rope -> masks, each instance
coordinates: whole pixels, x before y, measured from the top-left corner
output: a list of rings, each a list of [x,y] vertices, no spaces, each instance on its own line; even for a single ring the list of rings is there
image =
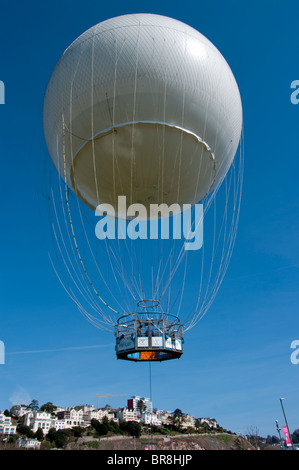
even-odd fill
[[[85,275],[89,283],[93,289],[96,295],[101,301],[104,305],[114,312],[121,315],[121,313],[116,310],[108,305],[106,301],[100,296],[90,278],[88,274],[82,259],[77,242],[72,219],[70,207],[69,202],[68,192],[67,179],[66,167],[65,148],[65,144],[64,140],[65,136],[64,117],[63,115],[63,162],[64,166],[63,170],[64,172],[65,194],[65,201],[66,201],[69,218],[69,221],[73,238],[73,242],[74,242],[78,257]]]

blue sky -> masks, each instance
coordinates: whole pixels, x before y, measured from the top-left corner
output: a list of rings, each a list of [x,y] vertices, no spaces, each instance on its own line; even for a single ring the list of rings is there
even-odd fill
[[[47,155],[42,126],[43,96],[51,73],[62,52],[77,36],[96,23],[121,14],[143,12],[162,14],[181,20],[197,29],[214,43],[229,63],[239,85],[244,111],[245,155],[244,183],[239,228],[231,263],[220,290],[207,315],[185,338],[185,353],[180,360],[152,365],[152,399],[155,407],[170,410],[180,407],[184,413],[213,417],[225,428],[244,433],[254,426],[261,435],[276,434],[275,420],[284,425],[279,399],[283,396],[291,432],[299,427],[298,386],[299,365],[291,364],[291,341],[299,339],[298,304],[299,259],[298,240],[299,218],[298,177],[298,131],[299,107],[290,103],[291,81],[299,79],[298,60],[298,5],[294,2],[263,1],[241,2],[234,1],[164,2],[151,1],[102,3],[89,0],[52,2],[2,2],[0,25],[0,78],[6,86],[6,104],[0,106],[0,155],[2,166],[1,195],[1,231],[0,338],[6,346],[5,364],[0,366],[0,409],[10,408],[14,403],[38,399],[40,404],[50,401],[62,406],[82,404],[125,406],[126,396],[97,400],[96,395],[120,394],[149,396],[149,365],[117,361],[114,354],[114,338],[93,327],[79,312],[61,287],[50,265],[39,216],[39,206],[36,192],[41,183],[42,166]]]

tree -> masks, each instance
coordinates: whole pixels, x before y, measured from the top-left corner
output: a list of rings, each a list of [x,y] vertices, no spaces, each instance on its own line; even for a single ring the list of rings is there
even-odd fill
[[[101,427],[101,434],[103,435],[107,435],[109,431],[109,421],[107,416],[105,416],[102,418],[102,422],[100,423]]]
[[[205,421],[204,420],[203,426],[202,424],[203,430],[206,434],[207,433],[210,431],[210,427],[208,423]]]
[[[50,442],[54,442],[55,438],[56,432],[55,428],[50,428],[46,436],[46,439],[50,441]]]
[[[40,407],[40,411],[44,411],[49,413],[52,414],[53,414],[53,413],[57,408],[52,402],[48,402],[46,403]]]
[[[29,409],[31,409],[31,411],[38,411],[39,409],[39,407],[38,400],[33,399],[29,405],[28,406]]]
[[[15,444],[16,440],[17,442],[18,436],[17,434],[13,435],[10,435],[7,442],[10,444]]]
[[[256,450],[259,449],[260,439],[259,435],[258,434],[258,428],[253,426],[250,426],[248,429],[247,435],[249,442],[253,445]]]
[[[140,399],[137,403],[137,410],[140,414],[141,415],[144,411],[145,413],[146,407],[147,409],[146,405],[143,400]]]
[[[41,428],[38,428],[35,434],[36,439],[40,441],[40,442],[43,441],[44,437],[44,436],[43,432]]]
[[[92,420],[91,418],[91,427],[95,430],[98,435],[99,433],[100,422],[97,419],[93,418]]]
[[[54,443],[57,448],[63,448],[66,446],[68,438],[71,434],[73,432],[69,429],[61,429],[56,431],[54,428],[51,428],[48,433],[46,437],[51,443]]]
[[[119,427],[119,424],[112,419],[109,422],[109,433],[118,434],[122,434],[122,433]]]
[[[176,426],[179,430],[181,427],[182,423],[184,419],[184,415],[182,411],[179,409],[175,409],[173,413],[173,422],[174,426]]]
[[[198,431],[201,425],[201,423],[200,419],[196,418],[194,423],[196,431]]]
[[[278,437],[273,435],[272,436],[268,435],[265,442],[270,445],[280,444],[280,441]]]
[[[102,422],[97,421],[99,420],[93,419],[91,421],[91,425],[99,436],[103,435],[107,435],[109,431],[109,421],[107,417],[105,415],[102,420]]]
[[[128,424],[128,431],[130,435],[139,438],[141,434],[141,426],[139,422],[133,421],[129,421]]]
[[[74,426],[72,429],[74,437],[82,437],[83,431],[84,429],[82,427],[78,426]]]
[[[20,434],[30,438],[32,438],[36,435],[35,434],[30,428],[30,427],[23,424],[19,424],[17,428],[17,432]]]
[[[119,426],[121,430],[126,432],[127,433],[132,436],[139,437],[140,437],[141,433],[141,428],[142,430],[140,423],[135,421],[128,421],[126,422],[121,420]]]
[[[70,434],[69,430],[67,429],[61,429],[57,431],[56,432],[55,439],[54,439],[56,447],[58,448],[62,448],[66,446],[68,438]]]
[[[292,440],[293,444],[295,444],[299,443],[299,429],[296,429],[292,434]]]

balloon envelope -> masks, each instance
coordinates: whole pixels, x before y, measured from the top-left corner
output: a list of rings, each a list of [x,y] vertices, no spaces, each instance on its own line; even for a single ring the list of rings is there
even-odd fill
[[[82,201],[94,209],[101,203],[111,204],[117,208],[117,196],[126,195],[127,205],[138,202],[148,208],[152,204],[194,204],[200,201],[222,181],[232,162],[239,143],[242,124],[242,108],[238,87],[228,64],[214,45],[199,32],[177,20],[153,14],[132,14],[110,19],[91,28],[74,41],[66,50],[55,68],[48,85],[44,102],[44,131],[49,152],[58,172],[66,177],[68,186],[74,190]]]

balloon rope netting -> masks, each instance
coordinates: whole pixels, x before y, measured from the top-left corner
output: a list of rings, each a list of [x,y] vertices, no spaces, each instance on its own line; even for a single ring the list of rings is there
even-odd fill
[[[53,239],[55,246],[56,262],[59,262],[60,268],[56,267],[52,257],[50,258],[55,271],[61,283],[79,309],[88,319],[95,326],[107,331],[113,331],[118,316],[133,311],[127,300],[123,290],[127,290],[136,302],[144,298],[141,277],[138,284],[135,278],[130,280],[126,276],[122,260],[121,250],[118,243],[118,251],[108,246],[107,239],[103,243],[113,276],[119,295],[112,288],[99,264],[100,260],[96,255],[86,229],[87,220],[78,199],[73,197],[80,220],[85,242],[84,251],[86,257],[87,248],[99,274],[102,284],[102,290],[110,294],[119,310],[109,305],[98,291],[89,275],[80,251],[75,230],[73,224],[69,190],[65,178],[63,182],[59,178],[60,203],[56,201],[56,196],[52,189],[51,198],[52,210],[51,214]],[[204,266],[207,256],[204,242],[201,251],[201,266],[199,278],[199,283],[195,297],[196,302],[188,318],[183,311],[185,322],[185,331],[191,328],[205,315],[214,299],[225,274],[231,255],[236,235],[240,207],[243,169],[243,151],[241,146],[239,153],[239,162],[235,161],[223,183],[226,196],[225,209],[222,215],[219,233],[216,233],[216,223],[217,215],[216,196],[221,185],[209,196],[204,207],[204,217],[209,210],[213,212],[214,228],[212,237],[213,245],[211,252],[206,284],[204,286]],[[182,247],[175,257],[175,264],[173,260],[175,251],[173,246],[168,262],[169,277],[162,287],[159,298],[156,296],[163,279],[163,274],[167,268],[167,263],[162,267],[161,258],[158,263],[156,281],[152,283],[152,298],[162,300],[167,292],[167,305],[171,298],[171,284],[175,274],[180,268],[183,272],[182,284],[176,292],[173,304],[179,299],[179,307],[175,310],[176,316],[180,313],[185,285],[190,266],[187,262],[187,253]],[[212,277],[216,251],[221,247],[221,254],[216,275]],[[229,195],[233,195],[232,220],[228,220]],[[136,258],[136,254],[126,241],[125,246],[129,254]],[[107,310],[117,315],[112,317],[108,314]],[[197,252],[193,252],[191,257],[195,256]],[[169,308],[165,312],[174,311]],[[63,216],[61,221],[61,211]],[[163,247],[161,243],[161,252]]]
[[[79,198],[69,191],[67,176],[67,165],[74,160],[72,141],[73,137],[72,128],[67,129],[62,115],[63,129],[62,153],[63,157],[63,168],[58,168],[58,201],[56,191],[51,192],[50,220],[56,263],[50,254],[51,263],[59,280],[80,311],[97,327],[107,331],[113,331],[118,316],[134,311],[134,305],[145,298],[149,287],[143,263],[144,248],[140,244],[136,250],[133,240],[125,240],[121,247],[118,239],[113,245],[106,238],[95,246],[92,242],[88,225],[92,225]],[[239,150],[226,176],[203,201],[203,220],[212,213],[212,229],[208,236],[212,243],[206,248],[205,238],[199,254],[195,251],[189,253],[180,242],[178,249],[176,242],[166,251],[161,238],[159,248],[152,255],[152,264],[146,264],[147,271],[151,270],[151,288],[150,297],[157,300],[161,305],[161,311],[172,313],[179,316],[183,306],[183,317],[186,331],[191,328],[203,317],[210,307],[221,284],[230,260],[235,240],[239,216],[243,176],[243,131]],[[191,262],[194,257],[197,263],[196,287],[194,287],[194,275],[191,276],[193,296],[188,289],[188,274],[191,275]],[[134,152],[134,143],[135,137],[133,124],[131,143],[131,195],[133,186]],[[96,192],[99,199],[94,139],[91,140]],[[114,145],[112,151],[114,183],[113,192],[116,201],[115,174],[117,170],[117,161]],[[161,155],[161,194],[163,194],[164,168],[164,140]],[[91,98],[91,136],[95,135],[94,126],[93,84]],[[115,82],[114,87],[113,105],[110,111],[112,129],[115,125]],[[218,216],[216,196],[221,191],[220,201],[224,203],[224,208]],[[88,258],[93,264],[97,275],[91,277],[86,262]],[[71,155],[66,156],[65,143],[66,133],[70,140]],[[182,144],[176,157],[179,161],[179,182],[182,158]],[[138,53],[137,56],[135,78],[135,99],[138,70]],[[184,98],[183,100],[181,125],[184,126]],[[135,122],[135,103],[130,121]],[[72,124],[72,108],[70,104],[69,115]],[[76,229],[72,218],[76,212]],[[163,104],[166,106],[166,84]],[[95,285],[95,279],[101,286],[99,290]],[[108,264],[111,278],[106,275]],[[73,90],[71,86],[70,92],[72,104]],[[93,83],[93,57],[92,59],[92,85]],[[100,292],[105,292],[108,302]],[[57,154],[59,154],[59,144],[57,140]],[[206,114],[206,122],[209,109],[207,105]],[[98,257],[99,244],[102,251]],[[218,260],[215,274],[215,259]],[[179,183],[177,193],[179,200]],[[195,193],[197,193],[198,178]]]

